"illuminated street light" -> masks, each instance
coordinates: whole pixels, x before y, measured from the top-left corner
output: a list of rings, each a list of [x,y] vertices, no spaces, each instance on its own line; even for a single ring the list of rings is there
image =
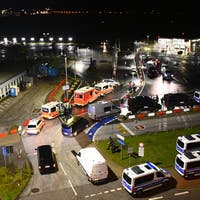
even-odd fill
[[[5,37],[3,40],[5,45],[8,45],[8,38]]]
[[[72,37],[68,37],[68,41],[71,41],[69,42],[73,41],[73,38]]]
[[[12,40],[14,45],[15,44],[17,43],[17,38],[13,38]]]
[[[32,37],[31,36],[30,41],[34,42],[36,40],[34,39],[36,38]]]
[[[52,42],[53,41],[53,37],[50,37],[49,40],[50,41]]]
[[[58,39],[60,42],[64,40],[62,39],[64,38],[60,37]]]
[[[40,42],[44,42],[44,38],[40,38],[39,40]]]

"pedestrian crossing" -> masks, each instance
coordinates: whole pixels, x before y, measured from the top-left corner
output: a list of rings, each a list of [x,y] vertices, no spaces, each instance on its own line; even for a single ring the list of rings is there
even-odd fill
[[[0,116],[1,114],[1,113],[5,112],[11,105],[11,104],[15,103],[12,101],[15,100],[11,97],[9,97],[5,99],[0,101]]]
[[[12,103],[13,99],[12,98],[9,98],[5,99],[1,101],[0,102],[0,113],[4,112],[10,105]]]

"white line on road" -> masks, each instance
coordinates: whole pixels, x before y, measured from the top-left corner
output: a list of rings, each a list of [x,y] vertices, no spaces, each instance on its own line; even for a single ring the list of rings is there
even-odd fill
[[[124,123],[120,123],[121,126],[132,135],[135,135],[135,133],[128,128]]]
[[[61,128],[60,126],[56,132],[56,134],[60,132]]]
[[[76,197],[77,195],[77,193],[70,180],[68,180],[69,183],[75,195]]]
[[[67,174],[61,162],[59,162],[60,166],[63,171],[66,176]]]
[[[176,193],[173,195],[177,196],[187,194],[189,193],[189,191],[185,191],[185,192]]]
[[[154,200],[163,199],[163,196],[159,196],[161,197],[150,198],[149,200]]]

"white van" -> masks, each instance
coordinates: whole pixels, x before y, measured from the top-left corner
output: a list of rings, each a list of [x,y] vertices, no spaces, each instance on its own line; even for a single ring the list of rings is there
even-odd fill
[[[150,162],[147,162],[145,163],[127,168],[123,170],[122,175],[122,179],[121,181],[122,185],[129,193],[134,194],[141,193],[148,190],[165,185],[170,182],[171,177],[170,173],[166,170],[162,168],[157,167],[156,165]]]
[[[116,115],[116,116],[120,114],[121,113],[121,109],[113,104],[112,102],[102,101],[98,101],[98,102],[91,104],[88,106],[88,117],[94,120],[100,120],[107,117]]]
[[[191,178],[195,176],[199,176],[200,174],[200,150],[198,151],[187,152],[183,154],[177,154],[175,160],[175,168],[178,173],[182,176],[187,179],[187,178]]]
[[[178,136],[176,142],[176,150],[180,153],[184,153],[189,151],[200,150],[200,133],[196,133],[198,134],[193,134],[185,136]]]
[[[81,149],[76,156],[78,165],[80,165],[84,172],[88,177],[88,180],[93,183],[95,183],[105,181],[108,179],[108,167],[105,159],[95,147],[88,147]]]

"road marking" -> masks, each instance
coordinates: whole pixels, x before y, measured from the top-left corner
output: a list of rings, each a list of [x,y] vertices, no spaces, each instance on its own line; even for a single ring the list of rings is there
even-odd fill
[[[176,193],[173,195],[177,196],[187,194],[189,193],[189,191],[185,191],[185,192]]]
[[[59,131],[60,133],[61,128],[60,126],[56,132],[56,135]]]
[[[135,135],[135,133],[128,128],[124,123],[120,123],[121,126],[128,132],[132,135]]]
[[[78,195],[70,180],[68,180],[69,183],[76,197]]]
[[[66,176],[67,174],[61,162],[59,162],[60,166],[63,171]]]
[[[161,196],[159,197],[151,198],[148,200],[154,200],[163,199],[165,197]]]

